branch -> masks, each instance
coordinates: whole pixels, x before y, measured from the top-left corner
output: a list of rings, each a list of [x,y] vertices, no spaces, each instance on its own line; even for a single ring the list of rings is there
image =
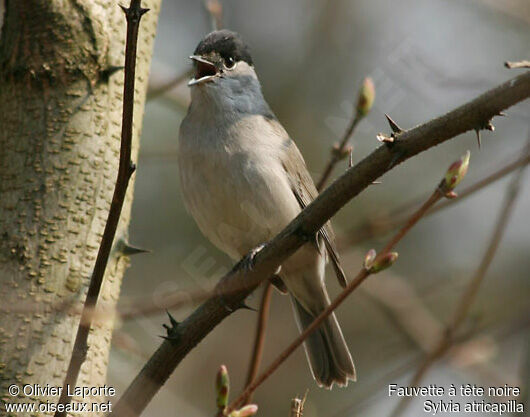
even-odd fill
[[[245,386],[249,386],[255,379],[258,373],[261,362],[265,340],[265,334],[268,320],[273,288],[272,284],[268,281],[264,289],[259,311],[258,319],[252,357],[250,363],[246,384]],[[249,395],[245,400],[246,403],[251,402],[253,396]]]
[[[447,352],[452,345],[457,331],[465,320],[474,301],[490,265],[496,253],[505,231],[508,222],[512,214],[516,199],[519,193],[521,180],[526,164],[518,172],[508,187],[504,203],[502,207],[493,233],[486,251],[477,270],[465,290],[455,308],[452,317],[441,338],[436,345],[426,356],[413,377],[409,386],[418,386],[427,372],[433,364]],[[403,397],[392,413],[392,417],[400,416],[404,412],[410,401],[411,397]]]
[[[175,87],[183,83],[190,78],[193,73],[193,69],[189,69],[184,72],[178,75],[173,79],[169,81],[164,82],[157,86],[150,84],[149,87],[146,98],[146,102],[154,99],[165,93]]]
[[[390,214],[384,215],[365,223],[338,236],[337,240],[339,248],[343,247],[356,245],[368,239],[383,235],[395,229],[401,225],[406,218],[411,209],[417,205],[417,202],[407,202],[391,212]],[[493,183],[521,167],[530,163],[530,152],[526,146],[525,149],[517,153],[517,157],[489,175],[473,184],[459,191],[459,198],[445,200],[431,209],[425,216],[429,216],[456,203]]]
[[[366,278],[387,268],[397,259],[397,253],[390,252],[395,246],[423,216],[429,209],[445,195],[455,195],[452,191],[465,175],[467,171],[469,159],[469,152],[464,157],[450,166],[445,177],[425,203],[412,215],[400,231],[392,238],[378,256],[373,249],[366,254],[364,265],[356,276],[330,305],[321,313],[315,319],[277,358],[253,383],[246,387],[242,394],[227,407],[228,412],[235,409],[249,396],[269,377],[280,367],[283,363],[322,323]]]
[[[127,22],[127,34],[125,58],[125,72],[123,106],[121,144],[118,173],[114,192],[107,220],[97,256],[96,261],[82,312],[70,361],[65,378],[55,417],[66,417],[66,413],[65,406],[71,402],[71,398],[68,394],[68,386],[75,386],[82,365],[85,360],[88,349],[87,341],[93,317],[92,313],[97,303],[107,264],[124,202],[129,180],[135,170],[135,166],[131,160],[131,148],[133,121],[135,73],[138,30],[141,18],[148,10],[141,8],[141,0],[131,0],[129,8],[121,7],[125,13]]]
[[[151,297],[139,297],[123,305],[119,311],[121,320],[129,320],[141,316],[141,317],[164,313],[168,310],[173,310],[183,306],[203,301],[214,295],[214,291],[210,289],[191,289],[175,291],[166,295],[163,300],[153,301]],[[401,214],[405,212],[407,216],[419,201],[404,203],[399,209],[393,210],[390,215],[386,215],[358,227],[338,236],[337,240],[339,248],[343,248],[347,246],[352,246],[366,239],[379,236],[397,228],[405,222],[407,217]],[[502,178],[524,165],[530,164],[530,151],[519,151],[518,155],[522,154],[499,169],[471,185],[460,190],[458,199],[447,199],[434,206],[425,216],[429,216],[456,203]],[[34,305],[23,305],[10,307],[9,311],[34,312]],[[60,305],[57,310],[64,311]],[[373,223],[377,226],[369,226]]]
[[[318,182],[316,187],[319,192],[323,189],[337,163],[352,152],[352,148],[347,146],[348,142],[352,137],[356,127],[361,120],[368,114],[372,107],[375,96],[375,90],[372,79],[366,77],[360,90],[357,105],[354,113],[342,137],[341,141],[333,146],[330,159],[323,172]]]
[[[253,259],[253,268],[249,270],[243,266],[249,262],[240,262],[226,275],[222,278],[217,287],[224,295],[214,295],[201,305],[174,330],[172,340],[165,340],[142,369],[118,402],[114,410],[114,417],[124,417],[127,407],[136,411],[131,417],[138,416],[186,355],[210,332],[224,319],[241,306],[245,299],[260,283],[269,278],[282,263],[300,247],[311,239],[315,234],[340,208],[366,188],[375,180],[398,164],[419,153],[484,124],[500,112],[530,96],[530,71],[502,84],[471,101],[444,115],[417,127],[399,134],[393,144],[381,146],[335,181],[294,219],[288,226],[258,252]]]

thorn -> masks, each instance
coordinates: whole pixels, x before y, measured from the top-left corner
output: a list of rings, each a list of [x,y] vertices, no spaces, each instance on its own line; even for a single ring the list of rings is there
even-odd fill
[[[258,310],[248,305],[243,301],[238,305],[237,309],[242,309],[249,310],[255,312],[259,311]]]
[[[99,81],[102,82],[107,82],[111,76],[115,74],[115,73],[124,69],[124,66],[121,66],[111,65],[106,68],[100,71],[99,74]]]
[[[353,147],[350,147],[349,158],[349,160],[348,167],[351,168],[353,167]]]
[[[168,316],[170,321],[170,325],[168,325],[164,323],[163,326],[166,330],[167,334],[167,336],[159,336],[166,340],[174,342],[178,340],[180,335],[178,330],[179,326],[179,322],[166,310],[166,312]]]
[[[177,328],[178,327],[180,323],[174,318],[168,310],[166,310],[166,314],[167,314],[170,321],[170,323],[173,328]]]
[[[456,192],[452,191],[445,193],[444,196],[449,199],[454,199],[458,197],[458,194]]]
[[[398,134],[403,132],[403,129],[399,127],[399,125],[387,114],[385,114],[385,118],[386,117],[392,131],[394,133]]]
[[[475,129],[477,140],[478,148],[481,149],[481,142],[480,129]]]
[[[382,184],[382,181],[374,181],[370,184],[375,185]]]
[[[494,131],[495,129],[494,125],[491,122],[491,120],[489,121],[485,124],[484,129],[491,131]]]
[[[378,141],[382,143],[389,144],[394,143],[395,138],[392,136],[389,137],[382,133],[378,133],[376,137]]]
[[[501,111],[502,112],[500,112],[497,114],[498,116],[507,117],[507,114],[506,113]]]
[[[129,177],[133,175],[132,174],[136,171],[136,164],[131,161],[129,163],[129,173],[128,171]]]
[[[123,12],[125,13],[127,20],[131,20],[133,22],[138,22],[144,14],[151,10],[148,8],[144,8],[140,7],[141,5],[141,0],[132,0],[130,8],[122,5],[119,5]]]
[[[151,250],[141,248],[133,246],[127,243],[125,243],[121,251],[123,255],[131,256],[132,255],[143,253],[151,253]]]

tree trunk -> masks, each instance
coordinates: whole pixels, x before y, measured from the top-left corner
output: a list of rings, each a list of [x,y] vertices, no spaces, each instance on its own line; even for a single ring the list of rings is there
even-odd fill
[[[18,399],[9,395],[7,386],[31,384],[61,386],[70,357],[79,319],[79,311],[84,300],[109,208],[117,173],[120,139],[123,79],[123,71],[114,67],[123,65],[126,22],[116,0],[7,0],[0,46],[0,295],[0,414],[5,415],[4,402],[55,403],[59,397],[20,394]],[[141,5],[152,10],[142,19],[138,45],[136,105],[133,141],[133,160],[136,159],[150,61],[160,0],[148,0]],[[105,383],[113,320],[111,316],[94,324],[88,340],[89,352],[77,385],[98,386]],[[130,191],[125,203],[99,301],[109,307],[116,305],[127,260],[120,252],[119,243],[126,241],[132,198]],[[95,397],[84,400],[98,402],[103,399]]]

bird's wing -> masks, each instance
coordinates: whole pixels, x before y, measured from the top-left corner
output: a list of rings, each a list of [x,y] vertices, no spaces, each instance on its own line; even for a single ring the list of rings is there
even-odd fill
[[[283,155],[282,164],[286,172],[291,185],[292,190],[302,209],[308,205],[318,196],[318,192],[308,171],[303,158],[295,143],[290,139],[286,142],[285,151]],[[336,246],[334,233],[330,222],[329,221],[319,230],[318,235],[323,241],[340,285],[344,287],[348,284],[344,271],[341,266]]]

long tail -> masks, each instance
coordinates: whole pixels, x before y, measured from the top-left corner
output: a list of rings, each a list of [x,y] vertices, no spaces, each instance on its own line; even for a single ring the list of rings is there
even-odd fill
[[[339,386],[346,386],[349,380],[356,381],[356,372],[352,358],[335,315],[332,313],[306,340],[304,344],[307,358],[314,378],[319,385],[331,389],[334,382]],[[300,331],[302,331],[314,321],[316,314],[309,312],[297,301],[295,297],[291,297]],[[326,306],[324,304],[322,311]]]

